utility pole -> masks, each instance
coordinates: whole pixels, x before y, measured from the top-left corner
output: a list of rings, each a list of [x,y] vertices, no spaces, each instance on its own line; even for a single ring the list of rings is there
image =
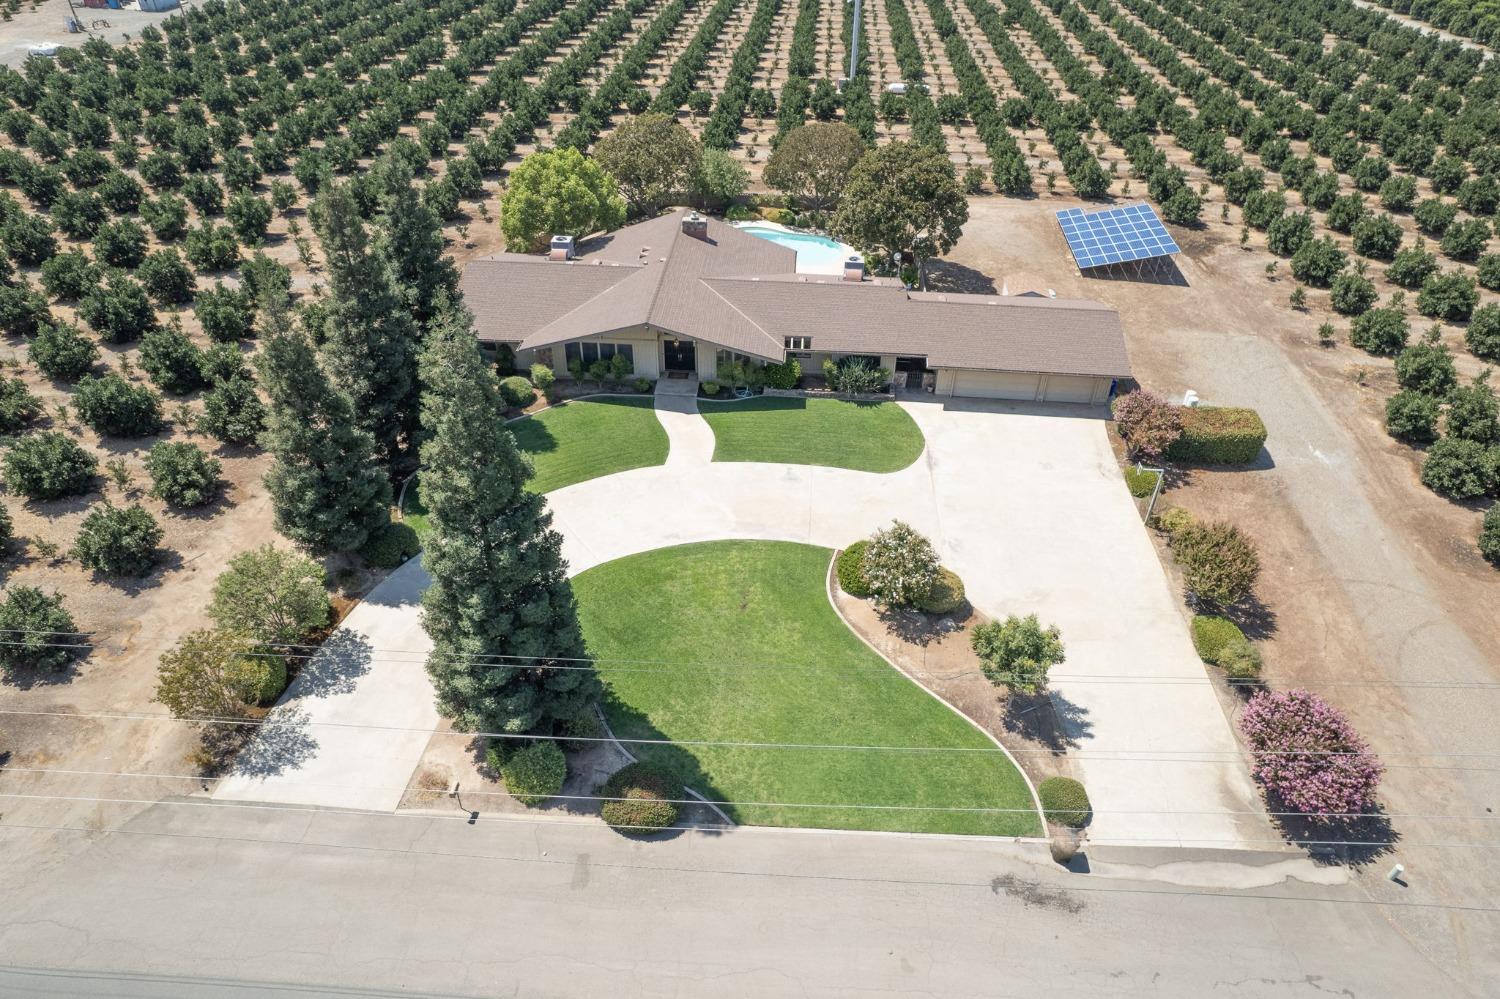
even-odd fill
[[[848,78],[852,81],[856,76],[858,65],[859,39],[862,11],[862,0],[852,0],[854,6],[849,59],[849,67]]]

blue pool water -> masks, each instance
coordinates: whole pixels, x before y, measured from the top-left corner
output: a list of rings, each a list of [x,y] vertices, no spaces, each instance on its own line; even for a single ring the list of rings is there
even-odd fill
[[[797,271],[805,273],[830,274],[841,274],[846,258],[855,252],[851,247],[826,237],[808,233],[801,233],[754,225],[740,226],[741,231],[792,249],[797,253]]]

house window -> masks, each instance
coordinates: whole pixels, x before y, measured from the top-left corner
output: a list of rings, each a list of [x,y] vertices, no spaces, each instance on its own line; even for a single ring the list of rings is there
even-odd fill
[[[716,367],[726,365],[732,363],[748,363],[751,359],[746,355],[719,348],[716,352]]]
[[[806,351],[811,349],[811,342],[812,338],[809,336],[789,336],[784,338],[784,345],[787,350]]]
[[[622,355],[631,362],[631,370],[634,371],[633,346],[627,343],[602,343],[590,341],[568,342],[564,347],[566,363],[570,369],[574,361],[580,362],[585,369],[597,361],[609,362],[616,354]]]

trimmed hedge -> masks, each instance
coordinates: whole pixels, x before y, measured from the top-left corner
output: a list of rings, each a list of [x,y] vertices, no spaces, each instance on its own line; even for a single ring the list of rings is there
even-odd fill
[[[1193,618],[1191,627],[1193,643],[1198,654],[1205,663],[1219,665],[1222,654],[1226,647],[1235,640],[1244,640],[1245,636],[1237,625],[1223,617],[1207,615],[1198,615]]]
[[[1064,777],[1053,777],[1045,780],[1037,787],[1044,814],[1048,821],[1075,828],[1083,826],[1088,820],[1091,810],[1091,806],[1084,786],[1078,781]]]
[[[420,543],[416,532],[409,524],[401,522],[391,522],[372,535],[358,552],[368,565],[378,568],[394,568],[402,564],[420,551]]]
[[[863,572],[863,558],[868,545],[868,541],[862,540],[850,545],[839,554],[836,561],[836,572],[839,585],[844,592],[854,597],[867,598],[872,592]]]
[[[1159,476],[1156,472],[1137,468],[1132,465],[1124,468],[1124,477],[1129,491],[1134,498],[1148,498],[1155,489]]]
[[[606,799],[602,805],[601,816],[608,825],[624,833],[643,833],[672,826],[677,820],[680,808],[675,802],[683,798],[684,792],[681,784],[667,773],[646,763],[633,763],[619,770],[597,792]]]
[[[917,602],[918,609],[926,613],[939,615],[951,613],[965,604],[965,587],[960,577],[945,567],[940,567],[937,580],[927,595]]]
[[[551,740],[540,740],[504,755],[498,768],[507,791],[519,802],[529,807],[539,805],[560,792],[567,775],[566,759],[560,747]]]
[[[1182,408],[1182,434],[1168,449],[1167,457],[1174,461],[1206,465],[1244,464],[1255,460],[1266,441],[1267,433],[1264,423],[1253,408],[1200,406]]]

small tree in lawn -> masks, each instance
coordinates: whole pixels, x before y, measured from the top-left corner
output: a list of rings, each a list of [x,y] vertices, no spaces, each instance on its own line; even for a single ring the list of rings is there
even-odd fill
[[[1114,399],[1112,410],[1119,434],[1125,443],[1130,458],[1158,461],[1181,435],[1181,418],[1179,409],[1157,394],[1144,390],[1136,390]]]
[[[326,626],[330,619],[330,606],[326,588],[326,572],[317,562],[298,553],[281,550],[267,544],[232,558],[226,569],[215,582],[208,615],[220,628],[245,634],[260,642],[276,644],[294,643],[309,633]]]
[[[1183,569],[1187,588],[1200,600],[1220,608],[1231,608],[1250,594],[1260,569],[1258,555],[1253,544],[1236,526],[1223,522],[1195,522],[1174,533],[1170,542],[1176,559]]]
[[[1024,618],[1011,615],[1002,622],[992,621],[976,626],[971,633],[971,645],[981,660],[981,669],[991,682],[1021,693],[1033,693],[1045,686],[1050,666],[1064,662],[1065,656],[1059,630],[1054,626],[1043,628],[1033,613]]]
[[[0,598],[0,670],[8,675],[21,670],[60,670],[84,650],[73,647],[85,644],[71,616],[66,610],[60,593],[47,594],[35,587],[13,585]]]
[[[937,555],[930,541],[907,524],[898,520],[889,527],[876,532],[869,540],[863,559],[863,571],[872,597],[885,607],[903,607],[915,605],[928,595],[937,581],[940,567]]]
[[[1374,809],[1383,767],[1343,714],[1320,697],[1302,689],[1278,692],[1266,690],[1255,695],[1240,714],[1239,725],[1254,755],[1253,772],[1275,807],[1327,819],[1351,817]]]
[[[561,551],[561,536],[553,529],[545,498],[524,488],[532,469],[503,422],[504,408],[494,376],[480,356],[469,313],[460,304],[438,318],[421,359],[423,394],[422,492],[431,527],[423,562],[433,581],[423,597],[423,624],[435,644],[426,665],[436,687],[439,708],[459,729],[514,732],[551,731],[586,710],[600,690],[592,671],[544,669],[557,660],[580,659],[586,654]]]

